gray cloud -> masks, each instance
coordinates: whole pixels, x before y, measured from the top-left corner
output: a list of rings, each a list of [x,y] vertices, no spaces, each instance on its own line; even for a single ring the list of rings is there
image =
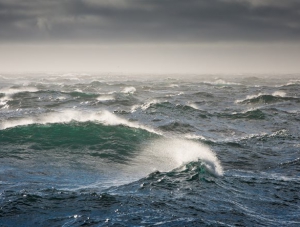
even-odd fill
[[[275,0],[167,0],[114,0],[110,1],[80,0],[0,0],[0,42],[7,42],[11,41],[24,42],[88,41],[93,42],[188,42],[233,41],[267,41],[298,42],[300,38],[300,2],[295,0],[287,0],[283,1]]]

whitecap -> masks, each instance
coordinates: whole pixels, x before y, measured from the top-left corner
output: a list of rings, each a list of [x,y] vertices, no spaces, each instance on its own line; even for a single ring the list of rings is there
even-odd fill
[[[167,97],[173,97],[182,95],[186,94],[184,92],[180,92],[176,94],[171,94],[165,96]]]
[[[247,95],[245,99],[237,100],[236,99],[235,103],[241,103],[247,100],[249,100],[257,98],[264,95],[268,95],[265,93],[258,93],[260,94],[252,95]]]
[[[96,100],[101,101],[110,101],[116,99],[111,95],[102,95],[96,98],[98,99]]]
[[[142,106],[139,105],[133,105],[131,108],[131,113],[135,112],[135,111]]]
[[[192,108],[198,110],[200,110],[200,108],[194,103],[188,103],[187,105]]]
[[[189,134],[185,135],[185,138],[193,140],[197,139],[195,140],[202,140],[206,141],[207,140],[204,136],[200,135]]]
[[[66,97],[62,96],[60,96],[55,99],[57,100],[66,100]]]
[[[9,107],[9,105],[7,104],[5,105],[0,109],[8,109]],[[1,106],[1,101],[0,104]]]
[[[141,109],[144,110],[148,109],[151,105],[155,104],[160,103],[160,101],[155,99],[153,100],[152,100],[146,103],[141,106]]]
[[[210,81],[204,81],[204,83],[214,85],[241,85],[240,83],[230,82],[228,82],[222,79],[218,79],[212,82]]]
[[[136,88],[134,87],[125,87],[122,91],[122,93],[132,94],[136,92]]]
[[[12,100],[6,97],[2,97],[4,98],[0,98],[0,106],[2,106],[6,105],[9,100]]]
[[[296,85],[300,84],[300,80],[291,80],[286,84],[282,86]]]
[[[171,84],[167,87],[174,88],[176,88],[180,86],[177,84]]]
[[[272,96],[283,97],[287,96],[286,95],[286,93],[282,91],[274,91],[276,92],[272,93]]]

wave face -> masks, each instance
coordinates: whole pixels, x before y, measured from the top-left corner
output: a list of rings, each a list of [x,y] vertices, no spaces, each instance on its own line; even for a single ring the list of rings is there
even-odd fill
[[[248,76],[238,77],[204,76],[175,76],[154,78],[142,76],[70,74],[50,75],[2,75],[0,79],[0,226],[7,226],[237,226],[300,226],[299,212],[300,170],[299,166],[300,148],[300,117],[299,76]]]

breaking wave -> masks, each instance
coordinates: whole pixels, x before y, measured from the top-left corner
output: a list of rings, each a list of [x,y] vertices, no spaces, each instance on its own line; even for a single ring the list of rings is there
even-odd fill
[[[146,170],[152,172],[157,170],[166,172],[174,169],[188,163],[198,161],[203,164],[204,164],[208,171],[216,176],[223,176],[223,169],[215,153],[207,147],[197,142],[187,140],[179,139],[171,139],[163,138],[161,139],[155,140],[150,143],[145,147],[143,148],[141,153],[134,160],[138,168]]]
[[[0,130],[25,125],[35,124],[68,123],[72,121],[83,122],[89,122],[87,121],[95,122],[93,121],[99,122],[105,125],[123,125],[134,128],[140,128],[148,131],[153,133],[160,134],[160,133],[149,127],[139,124],[140,123],[131,122],[125,119],[119,117],[107,111],[102,111],[97,113],[93,113],[81,111],[71,110],[68,110],[60,112],[48,113],[38,116],[34,117],[30,117],[5,121],[0,123]]]

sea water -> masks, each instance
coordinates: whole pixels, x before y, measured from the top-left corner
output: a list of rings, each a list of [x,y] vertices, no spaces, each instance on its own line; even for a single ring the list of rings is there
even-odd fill
[[[78,74],[9,74],[0,76],[0,226],[300,226],[300,75],[294,75],[142,75]]]

